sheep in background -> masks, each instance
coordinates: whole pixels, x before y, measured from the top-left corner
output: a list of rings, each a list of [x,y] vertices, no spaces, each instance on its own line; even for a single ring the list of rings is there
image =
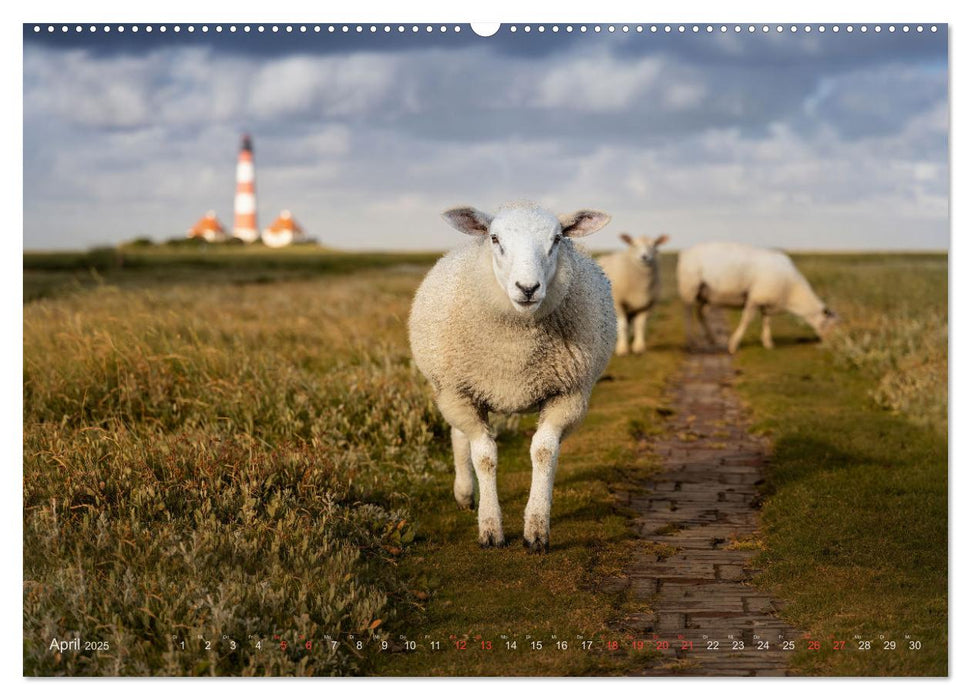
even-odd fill
[[[786,312],[799,316],[809,324],[820,337],[824,336],[836,321],[836,315],[816,295],[809,284],[787,255],[779,251],[755,247],[747,244],[724,242],[710,242],[697,245],[680,252],[677,265],[677,279],[679,295],[685,306],[686,330],[689,344],[693,338],[692,307],[695,311],[710,344],[716,342],[704,312],[709,305],[743,309],[741,322],[729,340],[728,349],[732,354],[737,351],[747,327],[757,312],[762,314],[762,345],[767,348],[773,347],[770,325],[770,315]]]
[[[467,207],[452,209],[442,215],[451,226],[473,238],[439,260],[426,276],[415,295],[409,321],[409,338],[415,363],[432,386],[437,404],[451,429],[456,474],[453,493],[461,507],[473,507],[473,471],[479,486],[478,539],[481,546],[501,546],[504,538],[496,486],[497,448],[488,420],[488,413],[539,412],[539,422],[531,443],[532,482],[524,519],[524,543],[533,553],[548,550],[552,490],[561,441],[584,417],[592,388],[609,361],[615,338],[609,282],[595,262],[576,248],[572,239],[593,233],[608,223],[609,215],[584,209],[559,218],[531,203],[504,206],[495,216]]]
[[[631,351],[629,325],[633,320],[633,353],[643,353],[646,349],[646,329],[649,312],[660,296],[660,276],[657,257],[657,247],[669,240],[666,234],[654,239],[644,236],[633,239],[625,232],[618,237],[629,246],[624,250],[601,257],[597,260],[610,280],[617,326],[616,355],[626,355]]]

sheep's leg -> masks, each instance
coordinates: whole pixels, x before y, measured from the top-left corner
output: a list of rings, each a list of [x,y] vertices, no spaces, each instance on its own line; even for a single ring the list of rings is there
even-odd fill
[[[635,316],[633,322],[633,332],[634,340],[632,350],[636,355],[646,351],[646,332],[648,317],[648,311],[642,311]]]
[[[443,415],[452,428],[460,430],[468,441],[471,460],[478,482],[479,490],[478,522],[479,532],[478,542],[483,546],[500,546],[504,544],[501,514],[496,486],[497,450],[495,441],[486,419],[488,414],[482,409],[475,406],[468,398],[455,393],[442,393],[437,398],[437,402]]]
[[[745,332],[749,324],[753,319],[757,311],[756,307],[752,304],[746,304],[743,310],[741,320],[738,327],[732,335],[729,342],[728,348],[729,352],[733,354],[737,351]]]
[[[532,478],[530,492],[524,515],[524,544],[531,552],[540,553],[548,550],[549,542],[550,516],[554,481],[561,441],[582,419],[586,411],[587,403],[584,394],[573,394],[556,397],[546,402],[541,412],[536,432],[531,442]]]
[[[772,349],[774,346],[770,325],[770,315],[763,310],[762,313],[762,322],[761,341],[765,349]]]
[[[684,316],[684,321],[685,343],[689,350],[694,343],[695,335],[694,302],[683,304]]]
[[[707,315],[708,305],[704,303],[699,303],[696,307],[696,315],[703,330],[709,345],[715,345],[717,341],[713,332],[709,324]]]
[[[451,436],[455,469],[455,476],[453,492],[457,503],[464,509],[472,509],[474,505],[474,490],[475,480],[469,440],[462,431],[452,427]]]
[[[626,355],[630,352],[629,339],[629,331],[627,313],[622,309],[615,309],[617,324],[617,338],[615,352],[618,356]]]

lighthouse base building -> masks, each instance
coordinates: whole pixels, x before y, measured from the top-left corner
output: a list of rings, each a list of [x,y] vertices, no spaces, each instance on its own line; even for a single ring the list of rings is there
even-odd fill
[[[283,210],[278,218],[262,232],[262,240],[265,245],[272,248],[278,248],[297,243],[303,242],[307,239],[304,231],[294,219],[289,210]]]
[[[216,216],[214,211],[209,211],[191,228],[187,232],[187,238],[192,239],[200,239],[210,243],[223,242],[227,239],[225,228],[219,221]]]

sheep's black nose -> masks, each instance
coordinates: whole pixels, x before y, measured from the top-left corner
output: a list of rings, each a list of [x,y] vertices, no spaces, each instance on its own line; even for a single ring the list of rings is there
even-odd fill
[[[526,299],[527,300],[531,299],[534,293],[538,290],[540,286],[539,282],[535,283],[532,287],[527,287],[520,283],[516,281],[515,285],[523,294]]]

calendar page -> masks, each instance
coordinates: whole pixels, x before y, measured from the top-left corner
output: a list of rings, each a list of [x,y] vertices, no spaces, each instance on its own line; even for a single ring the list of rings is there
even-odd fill
[[[29,677],[283,676],[456,677],[827,677],[948,675],[948,464],[949,76],[947,23],[144,23],[24,23],[23,33],[23,675]]]

